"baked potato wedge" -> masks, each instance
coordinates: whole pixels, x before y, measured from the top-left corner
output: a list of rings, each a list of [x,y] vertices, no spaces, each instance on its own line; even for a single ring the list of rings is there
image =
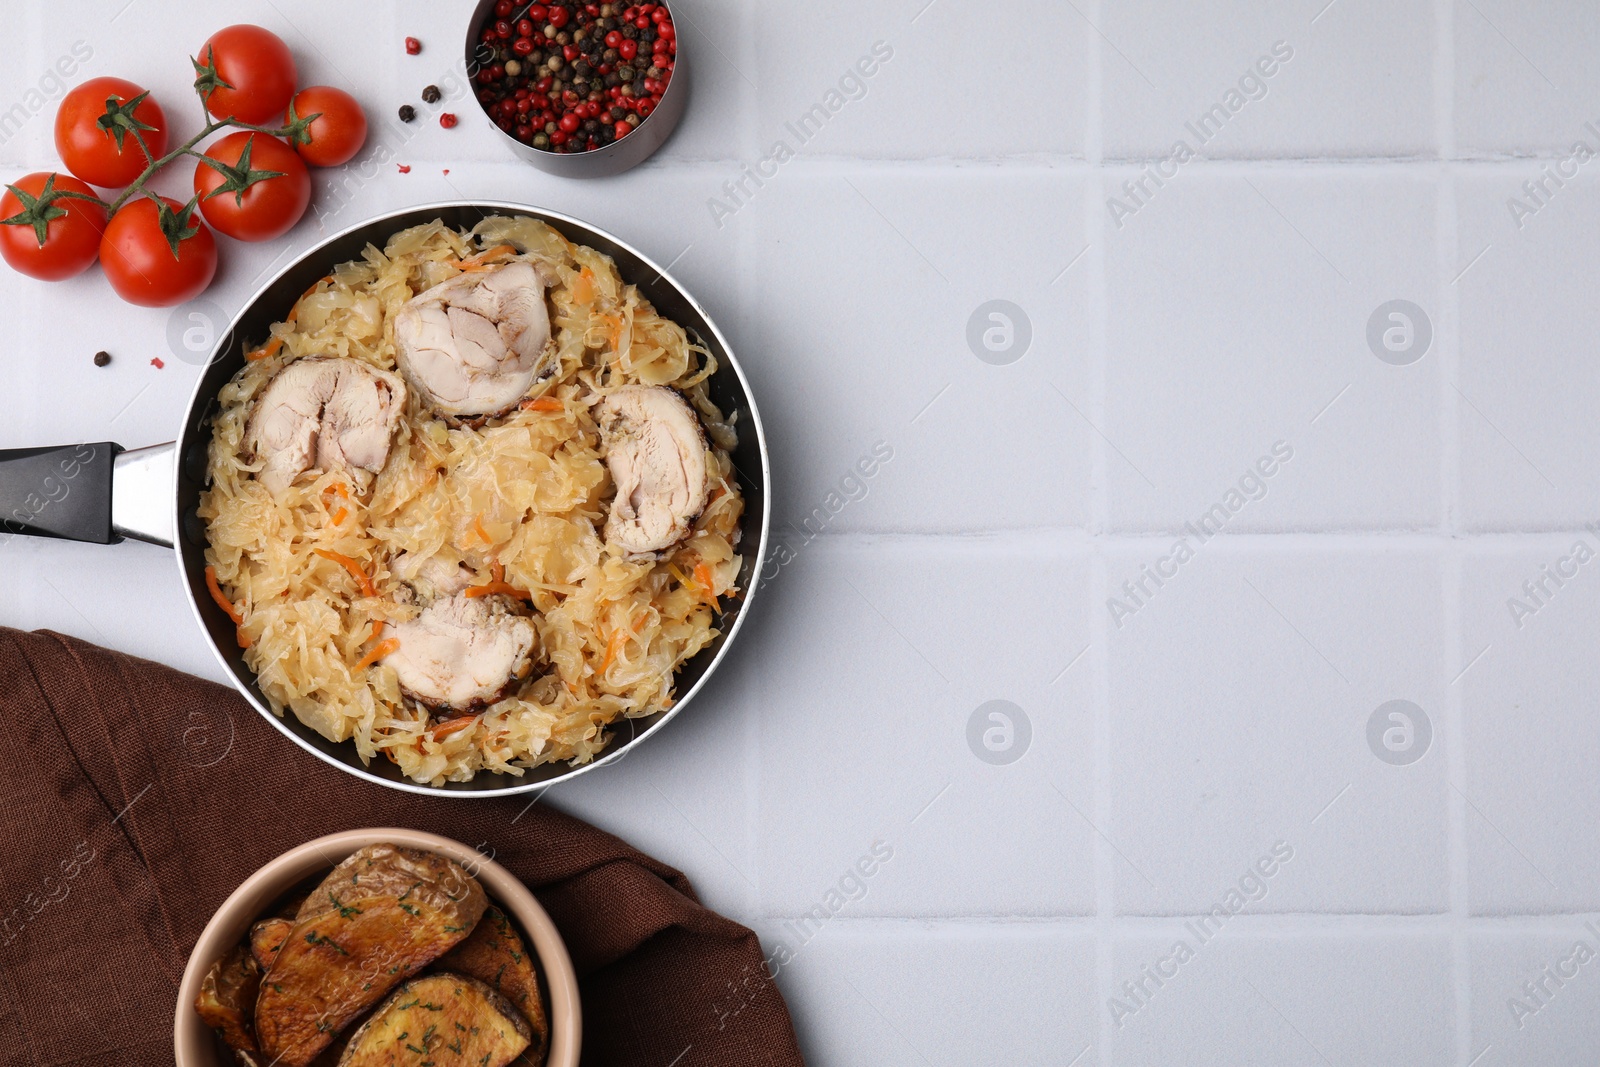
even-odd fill
[[[258,1047],[254,1030],[254,1016],[261,976],[261,969],[245,943],[241,943],[213,965],[203,980],[195,1005],[195,1010],[206,1024],[216,1030],[230,1048],[253,1053]]]
[[[522,1013],[486,983],[461,975],[438,971],[406,982],[353,1034],[338,1067],[503,1067],[513,1062],[529,1045],[532,1033]]]
[[[263,972],[270,968],[283,944],[287,939],[295,923],[286,918],[274,917],[259,921],[251,927],[249,938],[250,951]]]
[[[488,905],[484,890],[459,864],[432,852],[378,843],[360,850],[338,866],[316,887],[299,910],[293,927],[262,980],[256,1007],[256,1039],[265,1058],[277,1067],[306,1067],[360,1014],[381,1000],[398,985],[466,938]]]
[[[506,998],[528,1020],[532,1038],[523,1060],[533,1064],[542,1064],[549,1040],[549,1024],[532,955],[514,925],[504,913],[491,904],[470,935],[436,962],[436,970],[456,973],[482,981]]]

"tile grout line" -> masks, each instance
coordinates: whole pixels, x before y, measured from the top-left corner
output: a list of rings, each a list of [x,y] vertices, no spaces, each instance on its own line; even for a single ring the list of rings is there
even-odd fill
[[[1438,267],[1438,325],[1434,335],[1438,345],[1438,433],[1440,437],[1440,492],[1445,532],[1452,540],[1461,537],[1461,410],[1450,395],[1461,373],[1461,301],[1454,282],[1459,249],[1459,211],[1456,195],[1456,53],[1454,42],[1454,0],[1435,0],[1434,115],[1442,173],[1435,188],[1435,219]],[[1450,908],[1451,1012],[1458,1065],[1472,1062],[1472,973],[1467,932],[1470,904],[1466,801],[1467,754],[1461,687],[1446,684],[1442,734],[1445,742],[1445,779],[1452,787],[1445,801],[1446,836],[1445,851]],[[1462,658],[1462,553],[1457,544],[1442,550],[1443,642],[1447,670]]]
[[[1085,152],[1089,161],[1084,194],[1084,238],[1093,248],[1084,265],[1090,329],[1086,403],[1097,425],[1102,425],[1107,401],[1109,310],[1106,280],[1105,218],[1099,208],[1103,188],[1104,86],[1104,47],[1094,28],[1100,24],[1105,0],[1088,0],[1085,13],[1086,79]],[[1093,808],[1096,826],[1110,826],[1112,813],[1110,689],[1107,620],[1096,604],[1108,582],[1108,562],[1100,550],[1091,557],[1088,591],[1091,642],[1094,648],[1090,663],[1093,691]],[[1094,927],[1094,1000],[1114,983],[1115,875],[1109,842],[1098,836],[1093,841]],[[1091,532],[1103,534],[1108,526],[1107,445],[1098,435],[1092,435],[1088,526]],[[1112,1067],[1112,1025],[1108,1014],[1095,1012],[1096,1061],[1103,1067]]]
[[[1453,979],[1455,1036],[1459,1063],[1471,1061],[1472,1016],[1468,922],[1470,918],[1470,875],[1466,826],[1466,747],[1462,689],[1454,683],[1446,685],[1443,730],[1447,782],[1452,786],[1446,799],[1449,919]],[[1444,638],[1446,664],[1460,661],[1464,652],[1461,610],[1463,557],[1459,552],[1448,552],[1442,561]]]
[[[1464,549],[1513,555],[1530,550],[1570,546],[1571,537],[1594,533],[1587,526],[1575,525],[1539,530],[1454,533],[1437,529],[1316,531],[1310,530],[1221,532],[1206,543],[1230,551],[1278,550],[1323,552],[1412,550],[1435,552]],[[955,549],[1030,548],[1046,538],[1051,546],[1083,552],[1098,549],[1168,548],[1172,543],[1172,530],[1147,529],[1097,534],[1082,526],[1037,525],[1024,527],[931,529],[831,528],[814,535],[814,542],[835,544],[860,543],[865,545],[939,542]],[[1180,514],[1173,519],[1173,526],[1188,519]]]
[[[1378,939],[1388,937],[1448,938],[1456,920],[1448,911],[1419,913],[1286,911],[1236,915],[1229,929],[1237,929],[1242,938],[1273,939],[1366,937]],[[1080,933],[1093,930],[1096,920],[1094,914],[958,914],[848,915],[840,913],[829,924],[866,930],[908,926],[924,929],[977,930],[1008,926]],[[1478,915],[1463,925],[1470,934],[1498,937],[1565,936],[1572,933],[1574,923],[1594,918],[1594,910],[1583,911]],[[1126,914],[1117,917],[1118,932],[1132,936],[1153,936],[1182,931],[1195,915],[1193,911],[1180,914]],[[755,915],[754,921],[776,921],[791,917],[779,914]]]
[[[1451,394],[1460,377],[1459,291],[1453,282],[1459,250],[1459,215],[1456,186],[1454,0],[1435,0],[1436,42],[1434,81],[1438,152],[1444,168],[1436,187],[1436,239],[1439,288],[1436,340],[1440,370],[1441,497],[1445,532],[1453,538],[1461,537],[1462,503],[1460,409]],[[1454,1039],[1457,1063],[1470,1064],[1473,1027],[1470,958],[1467,924],[1470,914],[1470,873],[1466,827],[1466,743],[1462,689],[1453,682],[1446,686],[1443,729],[1446,779],[1452,787],[1446,799],[1450,947],[1452,962]],[[1443,549],[1440,570],[1446,664],[1461,662],[1464,654],[1462,605],[1463,553],[1458,546]]]

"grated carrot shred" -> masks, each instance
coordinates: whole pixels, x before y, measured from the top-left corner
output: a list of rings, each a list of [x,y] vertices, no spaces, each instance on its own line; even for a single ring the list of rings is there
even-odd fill
[[[359,584],[364,595],[371,597],[379,596],[378,591],[372,580],[356,560],[342,554],[318,548],[313,550],[314,554],[339,564],[345,568]]]
[[[704,592],[707,603],[714,610],[720,611],[720,605],[718,597],[714,590],[714,581],[707,563],[698,562],[693,571],[696,581]]]
[[[598,672],[600,675],[604,675],[621,649],[623,643],[626,639],[627,633],[624,629],[618,628],[612,632],[607,644],[606,652]]]
[[[477,722],[479,715],[467,715],[448,720],[435,726],[428,731],[431,738],[436,741],[449,734],[456,732]]]
[[[532,594],[525,590],[518,589],[504,581],[504,566],[497,561],[491,564],[491,581],[485,585],[468,587],[463,593],[467,598],[474,599],[490,595],[501,594],[532,602]]]
[[[215,567],[208,565],[205,569],[205,578],[208,591],[217,604],[237,626],[243,623],[243,615],[227,598],[222,591],[216,576]],[[240,647],[248,647],[247,644]]]
[[[283,346],[282,338],[276,336],[259,348],[247,353],[244,358],[248,361],[256,361],[276,354]],[[296,302],[284,320],[289,323],[297,322],[300,303],[315,292],[325,282],[333,281],[331,274],[321,278],[306,290]]]
[[[579,278],[572,285],[572,295],[574,303],[584,305],[592,304],[595,296],[592,270],[586,266],[581,269]]]
[[[257,361],[275,355],[283,346],[282,338],[274,336],[263,346],[247,353],[244,358],[248,361]]]
[[[536,399],[522,401],[520,408],[524,410],[530,410],[542,412],[560,412],[565,410],[565,406],[559,399],[551,397],[541,397]]]
[[[332,524],[336,526],[342,524],[345,519],[348,515],[348,510],[341,506],[331,517]]]
[[[381,642],[366,653],[357,663],[353,669],[357,671],[361,671],[399,648],[401,643],[394,637]]]
[[[483,517],[481,511],[474,516],[473,525],[473,530],[486,547],[494,543],[483,525]]]
[[[506,595],[518,599],[531,602],[533,598],[529,591],[519,589],[503,581],[492,581],[484,585],[467,587],[462,594],[470,599],[474,599],[495,594]]]
[[[516,252],[516,248],[510,244],[500,244],[460,260],[456,264],[462,271],[483,270],[488,269],[488,261],[504,254]]]

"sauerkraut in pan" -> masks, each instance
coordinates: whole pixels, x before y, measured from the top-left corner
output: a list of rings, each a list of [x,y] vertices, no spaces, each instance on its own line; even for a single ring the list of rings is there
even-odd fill
[[[386,757],[417,782],[466,781],[481,769],[512,774],[552,761],[587,762],[605,747],[615,722],[671,707],[675,670],[716,638],[720,599],[736,595],[743,500],[728,457],[736,433],[705,391],[715,359],[621,279],[611,259],[530,218],[490,217],[468,232],[436,222],[406,230],[339,267],[304,295],[220,394],[200,515],[208,527],[208,577],[216,600],[235,619],[244,656],[276,714],[287,709],[331,741],[352,740],[364,761]]]

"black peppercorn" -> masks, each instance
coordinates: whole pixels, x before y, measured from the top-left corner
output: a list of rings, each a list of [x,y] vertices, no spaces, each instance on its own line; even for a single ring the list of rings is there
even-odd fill
[[[98,367],[103,367],[108,365],[111,361],[111,355],[107,352],[103,350],[94,354],[93,361],[94,365]]]
[[[624,38],[635,40],[638,38],[639,32],[632,24],[627,24],[622,28],[621,32]]]
[[[534,147],[547,150],[550,146],[550,140],[546,133],[541,132],[534,135],[532,142]]]
[[[604,76],[604,85],[608,88],[613,88],[621,85],[621,78],[615,71]]]
[[[616,73],[624,83],[633,81],[636,75],[634,68],[628,65],[624,65],[617,68]]]
[[[398,112],[398,116],[401,121],[409,123],[415,119],[415,110],[410,104],[400,105]]]
[[[583,79],[589,78],[593,72],[594,68],[587,60],[579,60],[575,65],[575,70],[578,78]]]
[[[432,104],[438,102],[442,95],[440,89],[435,85],[428,85],[422,91],[421,98],[425,103]]]

